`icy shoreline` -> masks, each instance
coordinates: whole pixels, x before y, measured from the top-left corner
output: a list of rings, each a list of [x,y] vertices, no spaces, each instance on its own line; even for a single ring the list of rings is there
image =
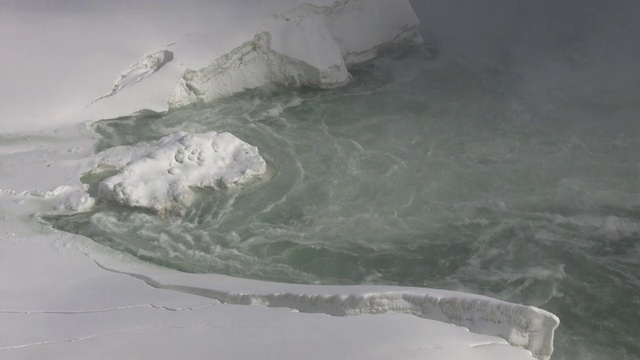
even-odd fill
[[[245,336],[248,330],[230,330],[238,321],[257,330],[276,320],[286,322],[301,337],[300,344],[323,336],[323,341],[331,338],[332,328],[347,321],[359,330],[340,337],[371,345],[372,333],[382,331],[385,345],[389,350],[376,353],[376,357],[412,358],[403,352],[421,343],[424,356],[446,356],[452,359],[498,358],[515,359],[548,358],[553,346],[553,334],[559,320],[548,312],[531,307],[508,303],[481,296],[431,289],[366,286],[325,286],[270,283],[209,274],[195,275],[159,268],[104,248],[83,237],[55,231],[47,224],[35,224],[31,214],[78,207],[69,205],[88,189],[79,180],[81,174],[104,164],[106,154],[92,154],[92,135],[83,125],[28,136],[10,137],[9,145],[1,147],[3,164],[16,170],[0,178],[2,219],[2,254],[11,254],[2,263],[4,274],[12,274],[11,278],[0,279],[12,295],[6,297],[2,312],[11,318],[0,331],[6,335],[0,347],[12,358],[21,358],[52,351],[60,351],[58,358],[66,358],[69,351],[79,351],[93,358],[100,358],[92,349],[96,338],[107,348],[112,341],[123,341],[134,333],[149,342],[162,336],[181,336],[187,332],[199,338],[212,336],[211,326],[220,326],[220,311],[233,311],[234,317],[221,328],[239,337]],[[308,352],[300,353],[299,343],[286,341],[286,357],[324,358],[319,348],[310,345]],[[339,354],[351,358],[369,358],[366,352],[353,353],[347,345]],[[157,313],[163,309],[179,309],[170,318],[158,323]],[[229,357],[245,357],[238,352],[242,346],[226,344]],[[275,355],[271,346],[255,344],[251,349]],[[298,321],[314,323],[314,335],[304,331]],[[57,333],[48,334],[40,321],[53,322]],[[111,151],[113,161],[127,161],[125,153]],[[259,311],[270,320],[254,321],[255,311]],[[285,341],[278,332],[270,336],[273,342]],[[383,321],[376,330],[369,329],[370,321]],[[208,349],[225,346],[207,339]],[[131,344],[126,348],[135,353],[144,350]],[[405,334],[402,338],[392,337],[399,332]],[[24,179],[33,179],[27,188]],[[268,308],[285,308],[287,316],[282,311]],[[335,315],[329,321],[324,315]]]

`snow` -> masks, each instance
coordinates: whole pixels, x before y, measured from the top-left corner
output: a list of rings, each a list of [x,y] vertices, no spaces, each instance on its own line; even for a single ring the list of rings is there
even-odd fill
[[[300,4],[302,0],[245,0],[241,2],[196,0],[141,0],[133,2],[118,1],[72,0],[61,2],[0,0],[0,42],[4,45],[0,62],[0,83],[4,84],[0,89],[0,133],[14,133],[53,128],[72,123],[125,116],[144,109],[160,112],[168,109],[167,100],[185,70],[202,68],[239,45],[253,38],[265,18],[271,14],[284,12]],[[175,58],[152,75],[112,96],[91,104],[94,100],[111,92],[115,81],[128,67],[148,54],[164,50],[171,51]],[[333,0],[312,0],[315,5],[329,5]]]
[[[340,68],[340,73],[348,71],[345,66],[368,60],[374,57],[379,49],[404,43],[421,43],[420,22],[408,0],[340,0],[329,6],[316,6],[309,4],[302,5],[282,14],[270,16],[258,31],[268,32],[273,35],[272,49],[280,53],[305,62],[325,72],[336,72],[335,68]],[[339,83],[348,79],[342,78],[335,81]]]
[[[317,84],[319,80],[318,70],[307,64],[287,57],[273,51],[270,47],[271,37],[269,33],[264,32],[256,35],[252,41],[247,42],[216,60],[210,65],[199,70],[186,70],[168,101],[170,107],[174,108],[200,102],[206,102],[246,90],[274,83],[295,87],[307,84]]]
[[[135,84],[156,72],[167,63],[173,60],[174,55],[171,51],[165,50],[162,50],[145,55],[142,59],[132,64],[123,72],[115,83],[110,93],[95,100],[92,103],[114,95],[126,87]]]
[[[121,205],[149,209],[159,213],[179,213],[181,208],[191,204],[195,193],[189,188],[227,188],[246,183],[266,172],[266,163],[259,154],[258,149],[242,141],[228,132],[220,133],[211,132],[202,134],[177,133],[160,140],[164,145],[132,161],[122,168],[119,173],[102,181],[98,188],[98,199],[116,202]]]
[[[197,102],[207,102],[242,91],[274,83],[295,87],[303,86],[332,87],[343,85],[351,78],[347,66],[374,58],[378,50],[408,43],[418,43],[422,41],[419,29],[419,21],[408,0],[340,0],[329,6],[301,5],[285,13],[268,17],[254,38],[214,61],[210,66],[197,70],[186,70],[169,100],[170,107],[184,106]]]
[[[115,178],[150,186],[150,176],[159,177],[152,187],[154,194],[166,193],[168,179],[181,173],[180,184],[212,184],[202,181],[201,169],[224,169],[198,166],[198,151],[203,151],[202,159],[217,161],[204,144],[221,136],[222,144],[233,144],[224,160],[236,149],[255,149],[228,134],[175,135],[157,144],[135,147],[118,147],[100,154],[93,154],[94,136],[85,121],[122,116],[144,109],[166,111],[167,101],[185,70],[205,68],[247,41],[263,40],[267,53],[287,62],[285,68],[317,75],[318,82],[335,83],[345,79],[343,71],[327,72],[331,65],[361,61],[393,41],[416,41],[416,19],[405,1],[388,1],[317,1],[293,11],[299,0],[247,1],[164,0],[125,2],[70,0],[65,2],[0,0],[0,40],[3,44],[2,68],[0,94],[0,134],[0,163],[0,273],[0,359],[46,358],[50,359],[175,358],[179,357],[318,359],[325,358],[544,359],[550,356],[558,318],[546,311],[469,294],[428,289],[357,286],[350,287],[278,284],[214,275],[186,274],[144,263],[101,246],[84,237],[56,231],[33,214],[87,211],[95,202],[79,179],[83,173],[127,166],[142,177]],[[305,15],[297,19],[309,36],[317,34],[318,50],[296,54],[296,47],[286,49],[287,36],[296,39],[283,17],[267,18],[272,14],[299,14]],[[263,168],[256,150],[250,160],[230,163],[247,165],[248,174],[260,174]],[[194,162],[184,161],[176,161],[179,148],[195,149]],[[227,183],[243,182],[242,169],[237,169]],[[263,29],[281,26],[279,35],[263,36]],[[112,96],[91,102],[111,92]]]
[[[22,255],[1,258],[0,270],[25,276],[14,280],[3,277],[2,289],[13,290],[3,297],[0,328],[0,353],[3,359],[45,358],[50,359],[112,359],[116,358],[173,359],[180,357],[193,358],[251,359],[264,358],[293,359],[389,359],[437,358],[442,359],[495,359],[497,355],[507,359],[531,359],[529,352],[508,345],[504,340],[490,336],[471,333],[461,327],[398,313],[352,316],[330,316],[320,313],[302,313],[285,308],[223,304],[213,299],[181,292],[150,287],[134,278],[102,270],[87,256],[74,244],[82,241],[48,233],[41,235],[29,231],[16,234],[0,244],[0,254]],[[23,259],[39,262],[35,266]]]

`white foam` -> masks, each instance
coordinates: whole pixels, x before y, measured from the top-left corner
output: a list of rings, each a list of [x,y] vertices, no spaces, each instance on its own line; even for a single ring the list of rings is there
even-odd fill
[[[203,134],[195,134],[179,133],[180,137],[143,156],[132,161],[120,170],[118,174],[108,178],[100,183],[98,189],[98,199],[113,201],[126,206],[150,209],[159,212],[178,210],[183,206],[191,203],[194,194],[190,187],[207,188],[224,188],[245,183],[266,172],[266,164],[260,155],[257,148],[246,143],[229,133],[210,132]],[[177,135],[170,135],[171,140]]]

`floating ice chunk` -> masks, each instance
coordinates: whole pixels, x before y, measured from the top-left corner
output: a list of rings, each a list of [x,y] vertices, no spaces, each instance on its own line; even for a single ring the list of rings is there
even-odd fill
[[[190,187],[207,188],[223,188],[245,183],[265,173],[267,165],[260,155],[257,148],[246,143],[229,133],[210,132],[203,134],[194,134],[180,133],[180,137],[143,156],[132,161],[119,171],[119,173],[102,181],[98,188],[98,199],[112,201],[126,206],[144,208],[162,213],[175,210],[191,203],[194,194]]]
[[[333,87],[342,85],[349,81],[350,77],[347,67],[352,64],[365,61],[375,57],[379,49],[405,43],[423,42],[419,30],[419,21],[408,0],[340,0],[329,6],[301,5],[283,14],[270,17],[262,24],[255,38],[217,59],[210,65],[199,70],[186,70],[168,102],[170,107],[182,106],[197,102],[204,102],[271,83],[276,83],[288,86],[303,86]]]
[[[145,55],[142,59],[132,64],[123,72],[115,83],[110,93],[95,100],[92,103],[114,95],[127,86],[132,85],[151,75],[157,71],[167,63],[173,60],[174,54],[170,51],[166,50],[162,50],[149,54]]]

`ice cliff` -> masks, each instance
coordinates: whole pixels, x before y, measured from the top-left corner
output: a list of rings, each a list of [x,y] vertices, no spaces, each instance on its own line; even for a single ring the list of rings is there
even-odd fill
[[[177,133],[164,139],[165,144],[153,151],[130,162],[115,175],[104,180],[98,186],[98,199],[115,202],[125,206],[149,209],[159,213],[164,213],[178,210],[192,202],[194,194],[190,187],[205,188],[225,188],[245,183],[265,173],[266,163],[259,154],[257,148],[246,143],[229,133],[210,132],[202,134]]]
[[[380,49],[407,43],[418,43],[422,41],[419,29],[419,21],[408,0],[338,0],[331,6],[302,5],[282,14],[270,17],[262,24],[254,38],[214,61],[211,65],[198,70],[186,70],[168,101],[170,107],[177,107],[199,102],[205,102],[246,90],[273,83],[289,86],[304,86],[332,87],[343,85],[350,79],[348,66],[374,58]]]

